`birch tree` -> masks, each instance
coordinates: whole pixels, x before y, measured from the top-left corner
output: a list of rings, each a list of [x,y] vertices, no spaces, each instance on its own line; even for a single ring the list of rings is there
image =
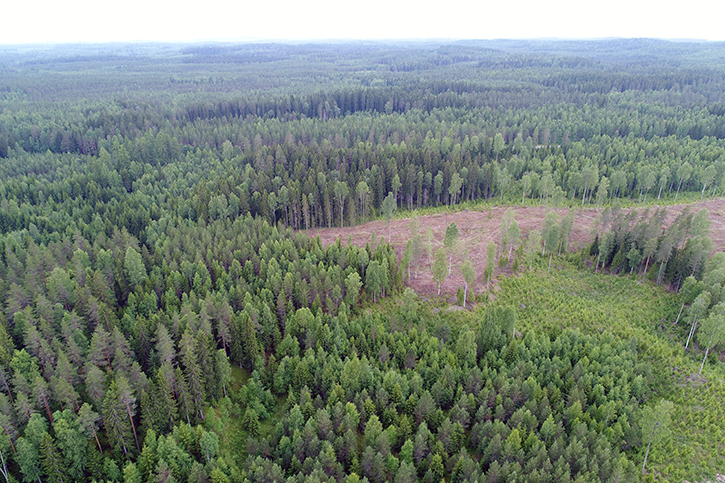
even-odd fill
[[[439,296],[441,291],[441,286],[443,282],[447,276],[446,265],[446,253],[444,249],[440,248],[436,253],[434,262],[433,263],[433,277],[436,282],[438,293]]]
[[[529,232],[527,241],[526,246],[526,258],[529,263],[529,269],[531,270],[534,259],[541,245],[541,230],[533,230]]]
[[[463,276],[464,280],[464,301],[463,306],[465,309],[467,297],[468,287],[473,284],[476,278],[476,273],[470,258],[466,258],[461,265],[461,272]]]
[[[392,192],[389,192],[388,196],[383,200],[382,209],[388,225],[388,242],[390,243],[391,238],[390,225],[391,219],[396,209],[396,201],[394,196]]]
[[[674,406],[672,402],[667,400],[662,400],[654,406],[645,407],[642,411],[640,418],[640,426],[642,430],[643,442],[646,440],[648,442],[642,469],[642,474],[645,475],[645,467],[652,444],[657,444],[667,438],[670,433],[671,416]]]
[[[684,162],[677,171],[677,174],[679,181],[678,187],[675,199],[676,203],[682,184],[689,179],[692,173],[692,166],[688,162]]]
[[[725,341],[725,302],[722,302],[712,308],[707,318],[703,320],[699,331],[697,335],[698,342],[701,346],[706,348],[705,354],[698,375],[702,372],[710,349],[715,346]]]
[[[711,301],[711,296],[710,292],[704,291],[695,298],[690,307],[688,312],[689,319],[691,319],[691,325],[685,348],[687,349],[690,341],[696,330],[698,318],[703,316],[706,313]]]
[[[444,245],[448,254],[448,275],[452,274],[451,273],[452,265],[452,259],[453,253],[457,243],[459,233],[457,225],[453,221],[446,229],[444,240]]]

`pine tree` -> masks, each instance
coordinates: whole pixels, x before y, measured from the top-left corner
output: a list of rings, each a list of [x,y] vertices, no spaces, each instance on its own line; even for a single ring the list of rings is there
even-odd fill
[[[79,410],[77,420],[79,429],[89,438],[93,436],[98,447],[98,452],[103,452],[97,434],[98,426],[100,419],[100,415],[94,411],[88,403],[84,403]]]
[[[119,375],[116,379],[116,388],[119,401],[126,409],[129,421],[131,425],[136,446],[138,451],[140,451],[140,447],[137,434],[136,432],[134,420],[136,404],[136,399],[130,386],[127,379],[124,377]]]

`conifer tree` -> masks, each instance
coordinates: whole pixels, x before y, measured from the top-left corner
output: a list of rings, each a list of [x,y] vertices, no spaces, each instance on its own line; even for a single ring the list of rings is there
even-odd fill
[[[258,358],[262,355],[262,351],[258,342],[255,329],[252,320],[249,315],[249,311],[252,307],[248,305],[239,315],[241,332],[241,362],[244,367],[250,370],[254,368]]]
[[[181,356],[185,367],[184,374],[193,410],[194,421],[198,417],[202,420],[204,419],[203,412],[203,406],[205,399],[204,376],[197,360],[197,342],[191,331],[188,329],[184,332],[180,346],[181,348]]]
[[[66,473],[66,468],[59,450],[52,437],[45,431],[41,437],[40,446],[40,456],[42,461],[42,465],[46,476],[45,481],[51,483],[65,483],[69,480]]]
[[[94,411],[88,403],[84,403],[79,410],[78,417],[78,427],[89,439],[92,435],[95,440],[98,447],[99,452],[103,452],[98,437],[97,432],[100,419],[100,415]]]
[[[111,383],[103,401],[102,411],[104,424],[109,441],[116,451],[122,451],[125,456],[132,447],[134,439],[131,423],[127,414],[127,409],[125,404],[121,397],[122,395],[119,391],[119,387],[115,378]]]

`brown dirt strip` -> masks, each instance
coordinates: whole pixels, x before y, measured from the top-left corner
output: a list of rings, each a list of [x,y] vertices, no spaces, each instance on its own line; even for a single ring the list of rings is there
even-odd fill
[[[502,206],[480,211],[466,211],[420,216],[420,230],[425,245],[425,232],[430,227],[433,234],[433,254],[442,246],[446,227],[453,221],[459,228],[459,237],[451,274],[442,285],[442,295],[454,296],[458,287],[463,285],[463,278],[458,267],[465,256],[472,260],[478,276],[473,288],[474,293],[484,292],[487,284],[482,275],[485,267],[485,248],[491,240],[501,245],[500,221],[508,206]],[[685,206],[689,206],[693,213],[707,209],[711,223],[711,235],[715,251],[725,251],[725,199],[716,198],[686,205],[667,206],[665,225],[669,225]],[[373,231],[379,237],[388,238],[388,223],[384,221],[375,221],[350,227],[308,230],[310,236],[319,236],[324,246],[340,238],[344,245],[349,239],[358,247],[370,242]],[[592,241],[594,237],[592,229],[598,212],[596,208],[574,208],[575,215],[572,233],[569,240],[569,251],[575,251]],[[540,229],[547,211],[545,207],[512,207],[523,241],[531,230]],[[420,295],[437,295],[437,290],[425,252],[418,265],[418,278],[412,277],[410,285]],[[409,218],[390,221],[390,239],[400,260],[410,235]],[[561,218],[568,212],[564,208],[556,211]],[[495,274],[510,273],[508,269],[501,270],[497,269]],[[635,208],[640,213],[645,208]],[[651,212],[658,207],[650,207]]]

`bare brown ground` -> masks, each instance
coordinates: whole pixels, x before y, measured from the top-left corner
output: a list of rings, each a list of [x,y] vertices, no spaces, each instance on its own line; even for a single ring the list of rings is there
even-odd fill
[[[431,228],[433,235],[433,254],[442,246],[446,227],[454,221],[459,229],[459,239],[451,273],[441,286],[441,295],[453,296],[459,286],[463,286],[463,278],[458,267],[464,257],[471,259],[478,275],[472,293],[484,292],[486,288],[486,281],[483,277],[486,247],[491,240],[501,245],[500,220],[508,207],[492,207],[489,217],[488,208],[481,211],[467,211],[420,216],[420,228],[424,241],[427,228]],[[388,223],[384,221],[375,221],[351,227],[309,230],[310,236],[319,236],[324,246],[333,242],[339,237],[344,245],[350,239],[356,246],[363,246],[370,241],[373,231],[380,237],[388,238]],[[689,205],[693,213],[706,209],[709,214],[714,251],[725,251],[725,199],[711,199]],[[572,233],[569,240],[569,251],[576,251],[593,240],[592,228],[597,214],[596,208],[576,208]],[[512,207],[523,241],[531,230],[540,229],[547,210],[542,207]],[[412,276],[410,285],[418,294],[437,295],[437,290],[425,252],[418,265],[418,277]],[[390,221],[390,239],[400,260],[410,234],[409,225],[410,219],[399,219]],[[686,205],[667,206],[666,226],[671,223]],[[507,267],[502,270],[497,268],[492,283],[497,275],[511,273]],[[557,214],[562,218],[568,210],[560,209]]]

